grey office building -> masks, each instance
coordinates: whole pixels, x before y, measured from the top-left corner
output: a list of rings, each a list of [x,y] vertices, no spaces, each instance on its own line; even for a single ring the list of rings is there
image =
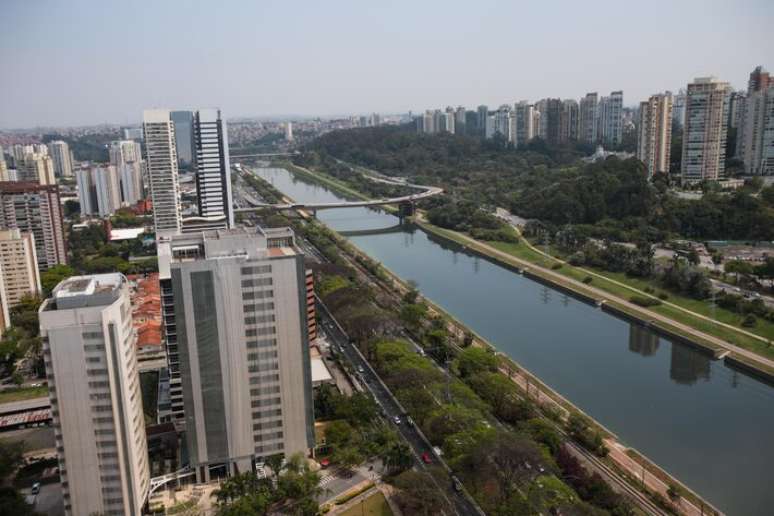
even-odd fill
[[[241,228],[170,236],[159,241],[159,263],[164,301],[167,333],[175,335],[174,341],[168,341],[171,370],[181,393],[189,458],[199,481],[249,470],[268,455],[306,453],[314,443],[311,372],[308,342],[306,289],[303,256],[295,245],[293,232],[288,228],[260,230]]]

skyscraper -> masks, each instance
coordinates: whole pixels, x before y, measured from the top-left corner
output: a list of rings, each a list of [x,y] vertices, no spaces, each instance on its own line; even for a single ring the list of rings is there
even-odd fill
[[[170,117],[170,112],[166,110],[145,110],[143,117],[143,123],[147,173],[153,208],[154,225],[157,238],[163,234],[171,234],[180,233],[182,226],[182,221],[180,209],[180,190],[178,178],[178,165],[175,138],[175,126]]]
[[[594,144],[597,142],[597,126],[598,114],[597,107],[598,95],[595,91],[594,93],[587,93],[585,97],[579,102],[579,140],[585,143]]]
[[[175,142],[178,161],[178,166],[180,170],[192,170],[195,158],[194,143],[194,112],[186,110],[170,111],[170,118],[174,124],[175,128]]]
[[[673,121],[673,125],[678,125],[681,129],[684,125],[685,121],[686,91],[682,88],[677,94],[673,96],[673,113],[672,117]]]
[[[515,144],[520,148],[533,139],[535,135],[534,120],[534,107],[526,101],[520,101],[514,105],[514,110],[516,121],[516,129]]]
[[[40,325],[62,487],[64,492],[65,510],[67,515],[112,514],[133,516],[141,513],[147,497],[150,481],[144,419],[129,295],[126,278],[120,273],[68,278],[58,285],[39,310]]]
[[[121,193],[119,176],[115,166],[110,165],[103,167],[97,167],[93,169],[95,188],[96,188],[97,208],[100,216],[104,217],[114,214],[121,206]]]
[[[234,227],[234,218],[231,187],[230,166],[226,122],[222,119],[220,110],[214,109],[202,109],[194,113],[195,166],[199,213],[200,217],[224,217],[224,227]]]
[[[24,232],[33,232],[39,269],[43,271],[58,264],[67,264],[66,249],[64,239],[63,222],[58,187],[54,185],[42,185],[38,183],[18,181],[0,183],[0,228],[7,229],[18,229]]]
[[[285,132],[285,137],[286,141],[291,142],[294,140],[293,133],[292,123],[293,122],[289,121],[286,123]]]
[[[622,142],[623,128],[623,91],[613,91],[609,97],[602,97],[598,105],[598,132],[597,137],[600,142],[606,145],[618,145]]]
[[[703,180],[718,180],[724,176],[727,129],[729,84],[710,77],[696,79],[688,85],[682,151],[681,180],[685,182],[699,182]]]
[[[53,161],[53,167],[55,176],[60,177],[71,177],[73,173],[70,148],[68,144],[60,139],[56,141],[53,141],[48,144],[49,154]]]
[[[143,190],[143,183],[142,179],[143,175],[144,162],[140,161],[136,161],[122,164],[118,167],[118,171],[120,179],[122,205],[133,205],[144,198]]]
[[[750,74],[748,82],[748,94],[754,92],[767,90],[774,82],[771,77],[768,71],[761,66],[757,66]]]
[[[18,229],[0,230],[0,286],[4,291],[7,307],[11,308],[15,306],[26,296],[38,296],[41,291],[40,275],[38,269],[34,235],[28,232],[23,233]]]
[[[558,139],[560,143],[565,143],[578,140],[579,116],[579,106],[577,101],[570,99],[562,101],[561,108]]]
[[[260,230],[241,228],[173,236],[159,241],[159,264],[164,302],[166,331],[175,340],[167,342],[171,376],[171,392],[179,389],[182,395],[189,457],[199,481],[207,480],[216,472],[230,474],[252,470],[253,464],[271,454],[305,452],[313,445],[313,419],[305,277],[302,254],[295,245],[292,231],[288,228]]]
[[[658,172],[668,173],[670,164],[671,135],[672,131],[672,95],[668,93],[653,95],[648,100],[640,103],[638,128],[637,157],[647,166],[649,177]]]
[[[488,106],[484,105],[479,105],[477,109],[478,117],[477,117],[479,131],[482,136],[486,136],[486,127],[487,121],[489,114]]]
[[[22,157],[16,164],[19,181],[36,182],[42,185],[56,185],[53,161],[46,151],[46,153],[31,151],[24,153]]]
[[[82,216],[88,216],[98,213],[96,194],[96,186],[93,177],[93,172],[91,168],[82,168],[75,171],[75,174],[78,198],[80,207],[80,212]]]
[[[462,106],[458,106],[455,112],[455,134],[466,134],[467,131],[466,126],[466,109]]]
[[[131,140],[118,140],[110,143],[109,152],[110,164],[120,167],[122,164],[142,161],[142,155],[141,146],[138,142]]]
[[[745,107],[740,139],[741,147],[741,157],[744,163],[745,173],[751,175],[774,175],[774,82],[765,89],[751,92],[746,98]]]

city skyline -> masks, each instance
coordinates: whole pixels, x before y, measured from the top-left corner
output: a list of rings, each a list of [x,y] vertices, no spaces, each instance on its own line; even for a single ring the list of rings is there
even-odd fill
[[[561,5],[561,20],[555,17],[556,6],[511,5],[469,6],[412,6],[410,11],[401,8],[358,5],[337,7],[310,5],[290,12],[288,6],[240,4],[215,13],[198,6],[167,3],[152,10],[150,4],[135,5],[119,14],[114,6],[96,4],[59,6],[55,4],[11,2],[3,12],[13,24],[0,37],[0,61],[18,70],[10,75],[0,102],[1,128],[139,123],[139,111],[150,106],[218,106],[231,116],[330,115],[351,113],[420,111],[431,105],[497,105],[526,98],[579,98],[587,92],[623,90],[631,107],[655,93],[683,88],[695,77],[713,75],[743,90],[748,72],[774,52],[774,38],[765,23],[774,13],[774,6],[758,0],[746,2],[747,7],[681,3],[630,15],[603,1],[593,10],[570,4]],[[212,27],[211,38],[198,38],[195,31],[183,30],[200,22]],[[117,60],[110,40],[127,42],[129,50]],[[427,26],[450,25],[459,30],[428,35]],[[696,46],[688,42],[711,38],[724,44]],[[512,20],[530,18],[531,22],[512,31]],[[484,82],[470,70],[485,71],[490,79]],[[109,90],[98,77],[113,78]],[[153,46],[159,36],[165,52]],[[585,45],[571,44],[583,36]],[[545,30],[557,31],[549,40]],[[264,80],[269,69],[273,80]],[[293,24],[277,23],[292,18]]]

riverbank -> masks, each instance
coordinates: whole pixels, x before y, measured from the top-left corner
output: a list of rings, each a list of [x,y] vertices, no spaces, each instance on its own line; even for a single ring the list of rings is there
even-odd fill
[[[577,407],[541,382],[533,375],[529,373],[522,367],[514,361],[508,360],[512,365],[511,370],[514,374],[514,378],[523,378],[522,384],[526,387],[522,391],[528,392],[531,399],[537,398],[541,403],[544,402],[550,406],[554,406],[553,400],[557,400],[560,405],[564,407],[567,412],[581,412]],[[631,470],[626,475],[635,480],[634,484],[636,485],[636,479],[640,477],[644,468],[646,475],[646,480],[656,473],[650,472],[656,469],[647,464],[639,464],[636,476]],[[454,322],[460,329],[456,332],[459,334],[469,331],[461,322],[436,305],[429,303],[436,312],[445,314],[446,319]],[[389,275],[395,280],[395,284],[405,288],[405,282],[395,274]],[[483,345],[489,345],[488,341],[478,335],[475,340]],[[504,268],[513,270],[519,268],[515,266],[506,264]],[[392,272],[382,264],[381,268],[386,272]],[[369,255],[357,248],[355,249],[365,256]],[[503,353],[498,354],[503,360],[507,359]],[[594,298],[590,296],[587,302],[592,303]],[[625,446],[619,445],[622,449],[629,450]],[[454,246],[458,247],[462,245],[455,242]],[[676,480],[673,484],[680,485]],[[653,484],[648,479],[648,484]],[[349,244],[349,248],[355,247]],[[612,435],[612,432],[605,433]],[[683,492],[687,492],[686,488]],[[490,259],[487,261],[494,261]]]
[[[556,270],[539,264],[546,263],[547,258],[540,256],[531,260],[524,256],[525,252],[521,250],[518,254],[504,251],[491,244],[479,241],[461,233],[438,227],[423,221],[415,222],[424,230],[437,236],[458,244],[475,253],[509,267],[515,267],[524,274],[535,280],[545,282],[551,286],[567,292],[581,299],[595,304],[618,315],[634,320],[667,337],[700,347],[717,359],[727,353],[736,361],[756,371],[759,376],[769,382],[774,382],[774,361],[765,358],[691,326],[649,309],[640,306],[583,281],[586,275],[578,270],[573,277],[572,266],[561,264],[562,269]]]

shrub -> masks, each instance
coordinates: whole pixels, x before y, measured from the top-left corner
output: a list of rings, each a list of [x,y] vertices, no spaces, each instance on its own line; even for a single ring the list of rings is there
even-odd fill
[[[647,297],[639,296],[634,295],[630,297],[629,301],[639,306],[643,307],[647,307],[656,306],[661,304],[660,300]]]
[[[587,276],[583,278],[583,283],[588,284],[592,283],[593,279],[591,276]]]
[[[650,286],[646,286],[644,289],[645,292],[649,294],[653,294],[654,293],[654,289]]]
[[[669,298],[668,294],[664,292],[660,292],[658,295],[658,298],[661,300],[666,300]]]
[[[752,314],[748,314],[744,319],[742,322],[742,326],[744,327],[751,328],[755,326],[757,321],[756,322],[756,317]]]
[[[552,271],[553,270],[557,270],[562,268],[563,264],[559,263],[556,263],[551,266]]]

